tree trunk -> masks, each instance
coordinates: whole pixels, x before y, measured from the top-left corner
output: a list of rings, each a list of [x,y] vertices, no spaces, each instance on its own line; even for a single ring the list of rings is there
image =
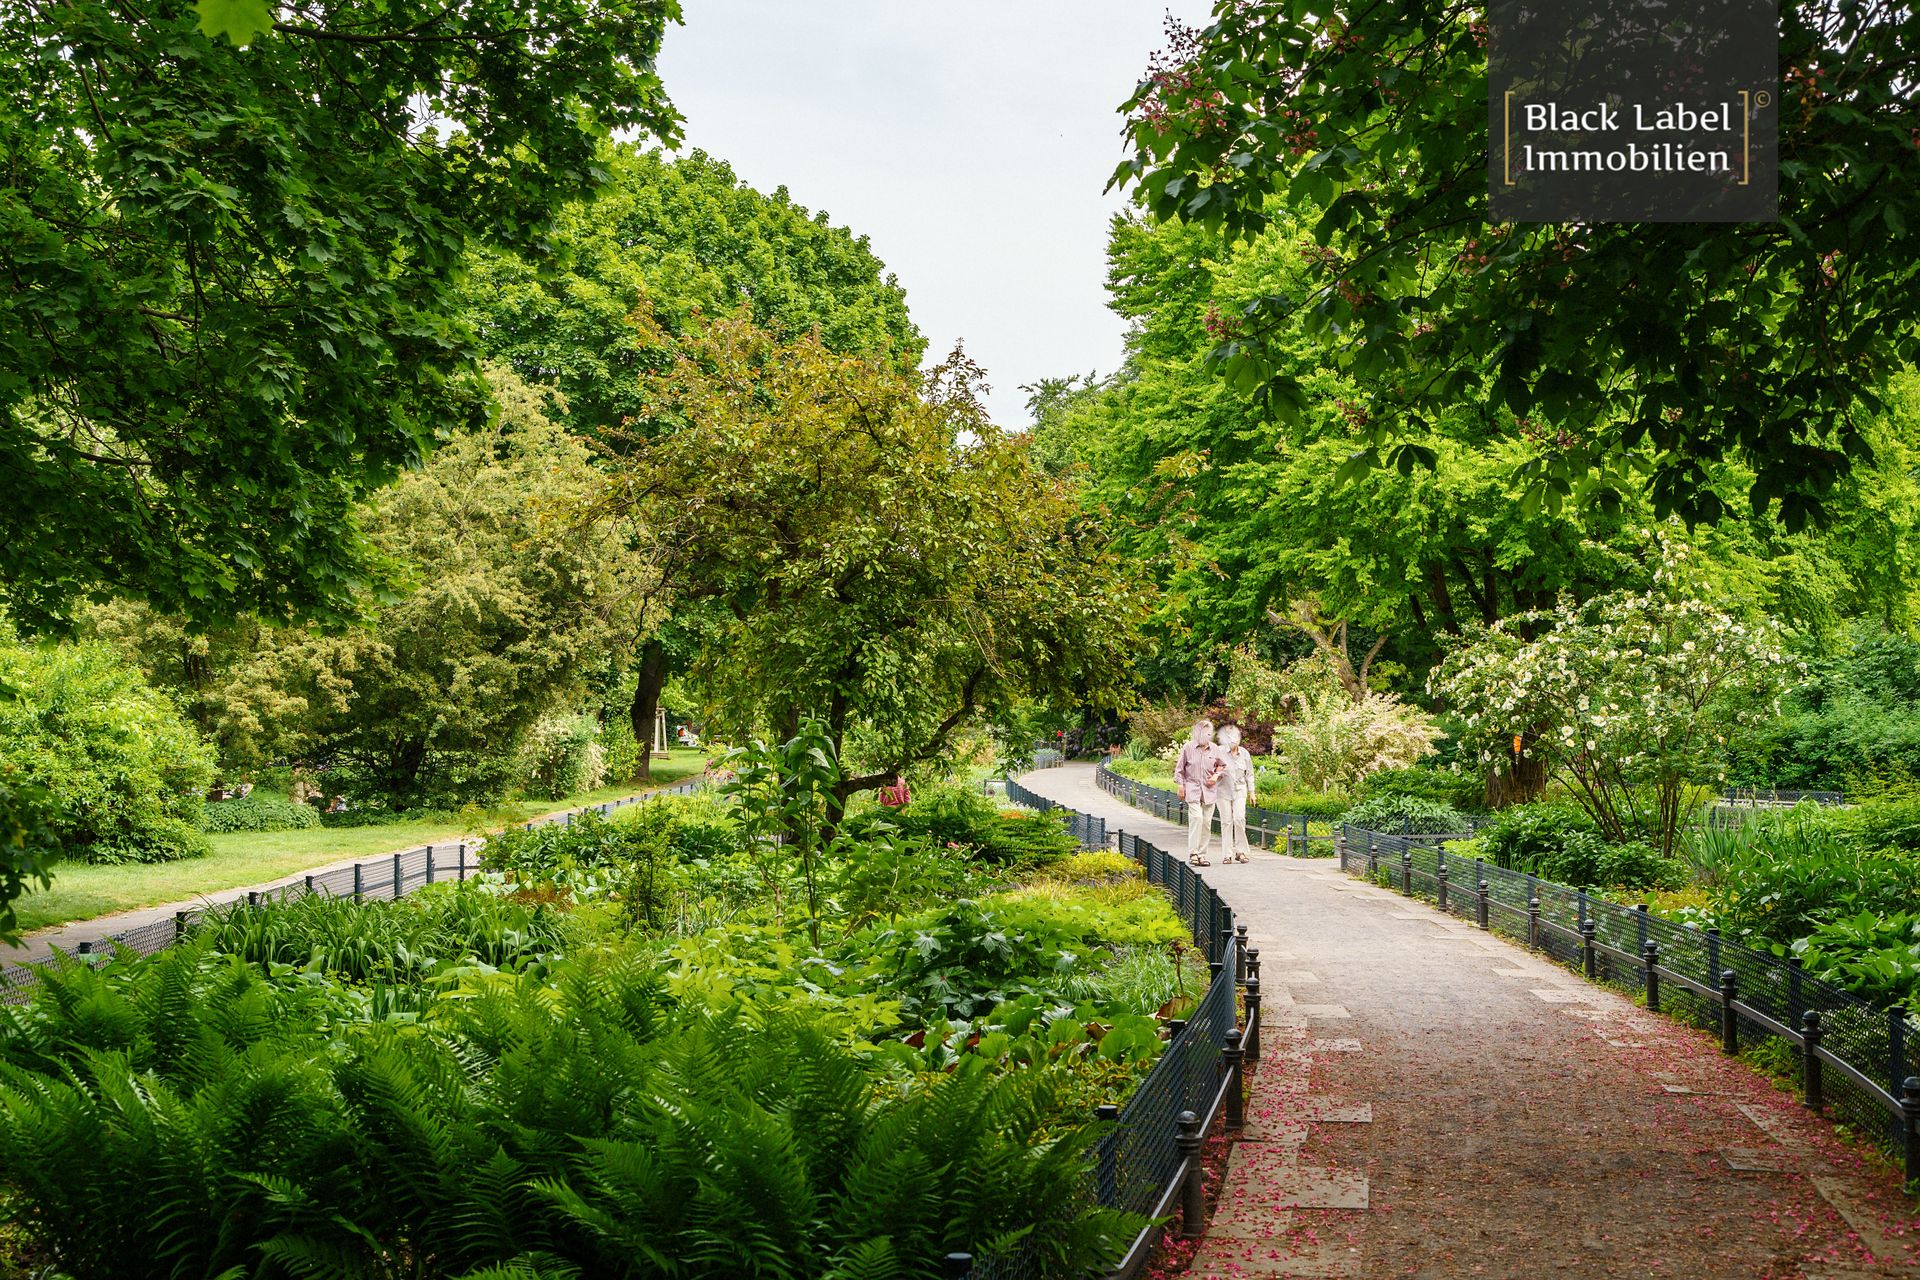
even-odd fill
[[[667,676],[667,654],[663,644],[656,638],[647,641],[641,649],[636,688],[630,708],[630,723],[640,750],[636,779],[645,782],[651,781],[651,760],[659,701]]]
[[[1505,771],[1498,773],[1489,772],[1486,783],[1486,793],[1489,809],[1497,809],[1509,805],[1529,802],[1537,798],[1544,790],[1548,780],[1544,761],[1523,753],[1518,761],[1509,760]]]

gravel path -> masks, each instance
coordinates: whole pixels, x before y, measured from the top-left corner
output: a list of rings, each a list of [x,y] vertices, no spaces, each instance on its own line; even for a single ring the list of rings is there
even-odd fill
[[[1343,875],[1334,861],[1294,859],[1256,851],[1252,864],[1205,870],[1262,951],[1265,1053],[1250,1086],[1248,1135],[1235,1148],[1212,1226],[1190,1276],[1539,1277],[1707,1277],[1826,1280],[1920,1275],[1920,1226],[1890,1164],[1853,1146],[1753,1069],[1721,1055],[1714,1040],[1427,906]],[[1022,777],[1028,788],[1173,850],[1184,850],[1184,833],[1097,790],[1091,765],[1070,765]]]

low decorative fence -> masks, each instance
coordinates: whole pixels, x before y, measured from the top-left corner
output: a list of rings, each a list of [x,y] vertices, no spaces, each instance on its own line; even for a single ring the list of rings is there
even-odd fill
[[[1786,1044],[1793,1055],[1792,1070],[1807,1105],[1868,1134],[1879,1135],[1903,1156],[1907,1180],[1920,1179],[1920,1039],[1908,1009],[1880,1009],[1803,971],[1798,964],[1740,946],[1711,930],[1654,917],[1646,906],[1623,906],[1575,888],[1447,853],[1433,838],[1412,838],[1342,827],[1339,848],[1340,866],[1514,939],[1580,971],[1590,980],[1614,985],[1643,997],[1648,1008],[1718,1030],[1723,1050],[1730,1054],[1774,1040]]]
[[[58,954],[73,957],[108,956],[124,950],[151,955],[181,940],[193,923],[211,911],[239,903],[323,893],[363,900],[395,900],[430,883],[465,879],[478,870],[478,853],[484,839],[420,847],[310,875],[271,890],[235,892],[223,898],[209,898],[203,905],[90,942],[82,941],[70,950],[55,949]],[[664,796],[690,794],[705,784],[700,778],[583,809],[551,815],[524,825],[570,824],[577,814],[590,811],[607,816],[622,808]],[[30,998],[37,977],[34,965],[0,965],[0,1003],[23,1003]]]
[[[1130,1280],[1141,1273],[1162,1231],[1161,1222],[1179,1209],[1186,1232],[1197,1234],[1205,1219],[1199,1154],[1206,1134],[1222,1115],[1230,1129],[1238,1129],[1244,1117],[1243,1063],[1258,1062],[1259,956],[1223,899],[1181,859],[1124,831],[1117,834],[1118,850],[1140,862],[1150,882],[1163,887],[1190,929],[1195,949],[1208,958],[1211,979],[1188,1019],[1172,1023],[1170,1041],[1143,1082],[1123,1106],[1101,1105],[1094,1118],[1108,1126],[1097,1140],[1087,1193],[1094,1203],[1150,1217],[1156,1221],[1137,1236],[1108,1280]],[[947,1274],[972,1280],[1024,1280],[1042,1273],[1034,1252],[1022,1249],[1005,1255],[950,1255]],[[1052,802],[1010,781],[1008,793],[1013,802],[1049,812],[1064,812],[1084,848],[1108,848],[1105,821]],[[1238,1014],[1244,1000],[1247,1037],[1243,1045]]]
[[[1336,835],[1328,818],[1272,810],[1249,804],[1246,813],[1246,830],[1251,841],[1260,848],[1297,856],[1331,856],[1335,851]],[[1132,779],[1118,772],[1103,761],[1096,766],[1096,780],[1101,789],[1131,805],[1158,818],[1184,826],[1188,822],[1187,805],[1176,792]],[[1221,816],[1217,809],[1211,829],[1217,833],[1221,828]]]

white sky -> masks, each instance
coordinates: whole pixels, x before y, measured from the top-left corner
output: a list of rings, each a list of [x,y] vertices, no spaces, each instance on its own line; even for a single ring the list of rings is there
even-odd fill
[[[1211,4],[1199,0],[686,0],[686,26],[669,29],[660,61],[667,90],[686,117],[686,142],[728,160],[745,181],[764,192],[784,184],[796,201],[864,235],[906,289],[908,304],[936,360],[959,338],[990,374],[993,417],[1009,427],[1028,421],[1020,385],[1047,376],[1112,370],[1120,360],[1123,323],[1106,308],[1104,255],[1108,220],[1123,202],[1101,191],[1123,152],[1118,112],[1162,38],[1165,13],[1199,25]]]

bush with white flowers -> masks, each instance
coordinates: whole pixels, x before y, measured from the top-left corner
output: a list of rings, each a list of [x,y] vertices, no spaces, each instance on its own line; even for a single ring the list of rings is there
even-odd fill
[[[1512,766],[1517,740],[1520,752],[1543,763],[1550,778],[1563,782],[1611,841],[1645,834],[1670,855],[1690,790],[1722,780],[1729,742],[1778,713],[1780,695],[1804,676],[1804,666],[1786,653],[1777,626],[1749,623],[1670,589],[1677,578],[1670,564],[1658,574],[1653,593],[1615,593],[1505,620],[1465,638],[1433,673],[1428,689],[1449,702],[1461,721],[1460,742],[1497,772]]]

